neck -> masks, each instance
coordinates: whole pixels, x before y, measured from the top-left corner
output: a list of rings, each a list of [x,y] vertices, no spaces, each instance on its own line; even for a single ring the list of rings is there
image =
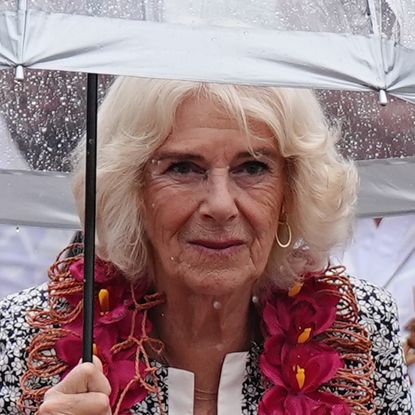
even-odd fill
[[[217,392],[224,357],[229,353],[247,350],[254,336],[251,308],[251,287],[242,287],[230,294],[218,296],[199,294],[183,287],[166,285],[157,287],[159,291],[165,292],[166,302],[154,310],[151,317],[158,335],[165,345],[165,354],[164,358],[170,366],[194,372],[196,389],[209,393]]]

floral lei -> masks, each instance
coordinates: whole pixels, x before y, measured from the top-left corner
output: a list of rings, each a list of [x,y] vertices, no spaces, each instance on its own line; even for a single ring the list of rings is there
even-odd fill
[[[342,399],[333,394],[319,390],[321,386],[334,379],[339,370],[344,368],[344,363],[339,352],[322,341],[323,335],[335,323],[339,298],[338,289],[326,282],[318,281],[318,276],[309,276],[304,283],[298,284],[289,291],[277,290],[265,304],[263,311],[263,319],[266,331],[264,350],[260,358],[260,367],[263,375],[268,379],[270,386],[263,397],[259,407],[259,415],[286,414],[316,414],[345,415],[352,414],[349,405]]]
[[[266,391],[259,404],[258,415],[342,415],[375,413],[372,376],[373,364],[370,354],[370,343],[365,332],[357,322],[357,307],[351,296],[347,279],[339,275],[337,267],[322,274],[311,274],[289,291],[277,290],[268,293],[258,306],[263,319],[264,348],[259,361]],[[97,259],[95,272],[97,300],[95,306],[94,337],[94,352],[103,362],[104,373],[112,386],[110,402],[114,415],[127,414],[134,405],[144,400],[148,393],[155,393],[158,398],[161,414],[168,413],[161,398],[156,371],[147,353],[150,349],[157,355],[163,351],[163,342],[149,337],[153,327],[147,316],[148,310],[164,302],[160,294],[147,295],[149,287],[147,283],[131,286],[112,265]],[[82,318],[83,257],[59,259],[50,269],[49,300],[50,311],[33,311],[30,316],[30,325],[43,329],[33,340],[29,350],[28,369],[21,381],[23,393],[19,403],[21,409],[35,409],[39,406],[48,387],[33,388],[34,380],[64,377],[80,361],[82,346]],[[51,355],[51,348],[57,353]],[[356,369],[346,368],[351,365]]]

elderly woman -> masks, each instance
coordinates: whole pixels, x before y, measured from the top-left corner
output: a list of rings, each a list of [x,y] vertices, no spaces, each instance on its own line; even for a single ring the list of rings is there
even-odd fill
[[[123,414],[278,415],[411,414],[409,388],[398,338],[395,307],[388,295],[368,283],[346,277],[341,268],[330,268],[327,262],[329,248],[347,239],[355,199],[356,171],[351,163],[342,159],[335,149],[336,136],[328,127],[318,103],[311,91],[121,78],[112,87],[100,111],[98,160],[96,294],[94,341],[95,362],[81,364],[83,255],[62,254],[51,268],[49,287],[42,286],[8,298],[2,304],[0,372],[2,414],[25,413],[79,415]],[[84,160],[80,153],[74,176],[74,193],[83,218]]]

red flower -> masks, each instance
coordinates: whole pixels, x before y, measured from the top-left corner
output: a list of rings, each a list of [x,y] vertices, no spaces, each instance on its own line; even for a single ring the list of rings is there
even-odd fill
[[[261,358],[260,365],[263,373],[274,385],[263,397],[259,410],[259,415],[350,415],[350,409],[342,400],[331,394],[318,391],[319,387],[334,378],[338,369],[343,367],[343,363],[335,350],[326,345],[317,343],[310,343],[293,347],[292,344],[284,343],[276,348],[277,358],[271,351],[278,341],[281,341],[282,337],[274,337],[266,340],[265,350]]]
[[[98,258],[97,258],[95,262],[95,283],[107,283],[112,280],[120,278],[120,272],[117,272],[115,267],[110,263],[104,261]],[[71,275],[75,280],[84,282],[84,258],[81,258],[70,266],[70,271]]]
[[[68,368],[65,375],[75,366],[77,365],[82,357],[82,327],[80,327],[76,330],[71,330],[71,333],[60,339],[56,342],[55,349],[57,354],[62,361],[67,364]],[[117,342],[117,333],[107,330],[106,330],[101,327],[94,327],[94,342],[96,350],[96,354],[102,361],[104,369],[104,374],[107,366],[111,365],[113,358],[111,353],[111,349]]]
[[[343,367],[343,363],[337,351],[330,347],[324,344],[311,342],[307,344],[294,346],[288,343],[276,344],[281,341],[282,336],[267,338],[264,347],[264,352],[261,357],[260,364],[262,371],[274,385],[280,385],[296,392],[309,393],[319,388],[322,384],[326,383],[336,375],[338,369]],[[300,379],[304,379],[302,384]]]
[[[349,406],[343,401],[339,398],[330,393],[320,392],[316,392],[318,393],[309,395],[318,403],[313,412],[311,413],[314,415],[351,415],[351,410]]]
[[[114,408],[119,398],[121,393],[127,386],[131,379],[136,376],[135,361],[135,349],[120,353],[115,354],[110,351],[114,337],[112,333],[104,330],[97,333],[98,329],[95,334],[100,340],[97,347],[97,356],[102,360],[104,373],[111,385],[110,406]],[[63,376],[64,377],[68,374],[70,370],[78,364],[81,358],[82,344],[82,338],[78,335],[74,333],[69,335],[64,338],[57,341],[55,348],[56,352],[60,359],[69,366]],[[121,406],[122,409],[129,409],[136,403],[145,398],[147,392],[138,381],[129,390],[124,399]],[[145,378],[144,365],[140,365],[140,370],[141,376]]]
[[[73,332],[58,340],[55,345],[55,349],[57,354],[61,361],[62,361],[67,365],[67,369],[64,374],[65,377],[69,371],[79,363],[82,357],[82,338],[80,334]]]
[[[260,362],[262,370],[267,370],[267,367],[270,367],[270,371],[273,372],[275,368],[279,368],[282,364],[282,349],[285,342],[285,336],[281,334],[269,337],[265,340],[264,347],[264,351],[261,356]]]
[[[337,372],[344,364],[338,352],[331,347],[317,341],[315,336],[324,332],[333,325],[336,318],[337,306],[339,299],[337,288],[329,283],[319,281],[315,276],[309,276],[302,285],[296,287],[288,293],[280,290],[275,293],[265,305],[263,314],[266,330],[265,336],[264,351],[260,358],[260,366],[262,373],[266,376],[273,386],[264,394],[259,406],[259,415],[350,415],[351,411],[348,405],[341,399],[332,394],[318,390],[335,377]]]
[[[263,317],[267,330],[270,335],[284,334],[291,343],[304,343],[311,340],[312,338],[328,329],[332,325],[336,318],[336,307],[339,301],[336,289],[328,284],[316,282],[311,278],[306,280],[300,292],[295,297],[290,297],[285,293],[280,292],[278,297],[273,299],[272,303],[268,301],[264,308]]]
[[[108,314],[110,320],[116,321],[125,315],[124,309],[132,305],[133,302],[129,285],[125,280],[121,273],[112,265],[97,258],[95,266],[95,289],[98,297],[101,290],[107,290],[108,296],[105,310],[101,309],[99,300],[95,302],[96,307],[96,311]],[[84,282],[84,260],[82,257],[80,260],[72,264],[69,269],[72,276],[76,281]],[[71,305],[76,305],[83,297],[83,291],[67,298]],[[146,284],[141,282],[134,290],[144,295],[147,289]]]
[[[352,410],[340,399],[328,393],[317,392],[316,394],[308,395],[303,394],[295,395],[291,394],[288,390],[280,386],[274,386],[265,393],[260,403],[258,413],[261,415],[350,415]]]
[[[122,275],[118,272],[114,266],[99,259],[97,259],[95,267],[95,283],[96,299],[94,303],[94,317],[97,324],[109,325],[116,324],[118,333],[123,333],[122,337],[129,335],[130,319],[132,314],[130,311],[134,306],[131,288]],[[84,282],[84,262],[83,258],[70,266],[70,270],[71,274],[75,280]],[[141,299],[145,294],[148,288],[147,281],[140,281],[134,288],[135,297]],[[83,293],[68,296],[67,299],[71,305],[77,305],[83,298]],[[77,320],[69,326],[77,331],[82,323],[83,316],[79,315]],[[123,330],[123,326],[129,329]]]
[[[289,392],[286,388],[277,385],[271,388],[265,393],[260,402],[259,407],[259,414],[264,415],[286,415],[285,408],[285,401]]]
[[[95,267],[96,277],[96,297],[94,309],[94,340],[95,352],[102,362],[104,371],[112,387],[110,398],[111,407],[114,408],[130,381],[136,377],[136,357],[137,347],[136,343],[131,343],[128,348],[115,353],[113,347],[118,344],[128,339],[130,335],[139,340],[142,336],[143,312],[134,312],[135,308],[130,285],[112,266],[102,261],[98,260]],[[62,326],[62,328],[69,331],[67,335],[56,342],[55,348],[57,355],[67,366],[64,376],[80,362],[82,347],[83,317],[82,311],[75,320]],[[147,391],[137,379],[129,388],[121,404],[120,413],[129,409],[136,403],[145,398]],[[83,259],[71,265],[70,270],[74,278],[78,281],[83,281],[84,265]],[[143,283],[134,289],[136,298],[141,299],[146,292],[147,284]],[[68,302],[73,306],[82,301],[82,294],[76,293],[67,297]],[[143,331],[148,334],[151,330],[151,323],[147,320]],[[144,364],[140,364],[139,370],[142,378],[146,376]]]
[[[280,386],[274,386],[266,392],[261,401],[259,407],[259,415],[311,415],[311,412],[315,404],[312,399],[305,395],[300,395],[296,396],[290,395],[289,391],[285,388]]]
[[[112,388],[110,399],[110,404],[112,408],[114,408],[122,391],[126,388],[129,383],[135,376],[136,372],[135,365],[135,361],[129,360],[114,360],[107,374],[107,376]],[[130,409],[137,403],[142,401],[147,395],[147,391],[137,379],[129,389],[122,402],[120,413],[130,413]],[[140,372],[143,378],[145,377],[145,368],[143,362],[140,365]]]

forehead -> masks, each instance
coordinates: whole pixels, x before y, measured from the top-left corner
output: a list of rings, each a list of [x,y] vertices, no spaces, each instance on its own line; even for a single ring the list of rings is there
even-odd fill
[[[235,115],[231,114],[229,110],[222,105],[212,99],[205,97],[192,97],[187,99],[178,107],[172,132],[173,134],[187,130],[209,128],[223,130],[239,130],[244,136],[246,132],[241,130],[241,124],[236,120]],[[262,121],[252,118],[248,118],[247,121],[250,132],[255,136],[263,138],[267,137],[272,138],[273,136],[268,126]]]

